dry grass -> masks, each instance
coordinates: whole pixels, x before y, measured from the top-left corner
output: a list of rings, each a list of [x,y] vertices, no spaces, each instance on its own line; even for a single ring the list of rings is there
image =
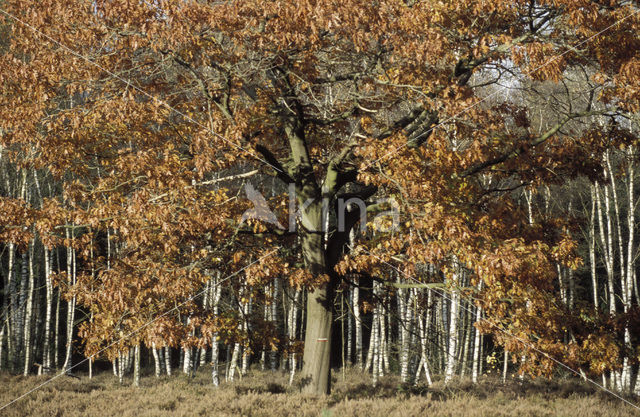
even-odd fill
[[[281,373],[255,372],[233,383],[225,383],[216,389],[209,383],[208,376],[203,370],[194,380],[181,376],[157,378],[149,376],[143,378],[141,387],[120,386],[112,374],[105,372],[90,380],[84,375],[80,380],[64,376],[56,379],[0,412],[0,416],[130,416],[137,417],[160,416],[301,416],[344,417],[382,416],[386,417],[429,416],[605,416],[610,417],[640,415],[620,400],[575,381],[559,383],[539,380],[524,383],[514,382],[506,384],[488,380],[478,385],[462,382],[446,387],[438,383],[430,388],[402,386],[396,377],[385,378],[375,387],[371,386],[369,377],[353,370],[334,374],[334,393],[324,399],[301,395],[297,386],[287,386],[287,376]],[[46,381],[47,377],[22,377],[2,375],[0,379],[0,406]]]

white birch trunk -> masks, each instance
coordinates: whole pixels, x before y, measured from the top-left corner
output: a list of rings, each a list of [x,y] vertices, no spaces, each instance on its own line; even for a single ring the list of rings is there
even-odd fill
[[[229,369],[227,373],[227,377],[228,381],[232,381],[234,380],[236,368],[238,368],[238,361],[240,354],[240,350],[241,348],[239,343],[235,343],[233,351],[231,360],[229,365]]]
[[[136,388],[140,386],[140,365],[141,353],[140,351],[141,347],[139,342],[138,345],[135,346],[134,351],[134,379],[133,384]]]
[[[125,360],[124,355],[121,351],[118,354],[118,379],[120,384],[123,384],[123,381],[125,369]]]
[[[389,353],[389,347],[386,316],[384,313],[383,308],[381,305],[379,314],[380,322],[380,335],[381,345],[380,376],[382,377],[385,373],[390,374]]]
[[[212,382],[214,386],[219,386],[219,347],[218,334],[217,332],[213,334],[212,347]],[[219,303],[221,295],[221,286],[219,282],[220,278],[220,271],[216,271],[216,275],[213,279],[212,288],[212,293],[213,297],[212,304],[214,317],[217,317],[219,313]]]
[[[243,306],[243,322],[242,327],[244,335],[249,333],[248,322],[248,318],[251,311],[252,305],[252,298],[253,297],[249,296],[246,303]],[[241,371],[241,376],[247,375],[249,363],[250,358],[248,346],[244,345],[242,350]]]
[[[610,218],[608,210],[608,202],[605,206],[607,209],[607,228],[605,229],[603,218],[603,209],[602,198],[600,188],[596,182],[596,204],[598,215],[599,231],[600,239],[603,249],[603,256],[607,273],[607,281],[609,312],[612,316],[616,313],[615,300],[615,293],[613,277],[613,257],[611,239],[611,232]],[[608,197],[608,193],[604,195]]]
[[[183,364],[183,373],[189,375],[190,375],[191,367],[191,359],[192,347],[188,346],[190,347],[183,347],[183,353],[184,357]]]
[[[273,282],[273,297],[272,301],[270,305],[271,310],[270,313],[270,319],[276,329],[278,329],[279,318],[278,309],[278,304],[277,302],[280,297],[281,288],[281,281],[279,278],[275,278]],[[270,369],[275,372],[278,368],[278,350],[270,350]]]
[[[162,370],[162,364],[158,353],[158,349],[156,347],[155,343],[152,343],[152,348],[151,348],[154,359],[155,370],[155,374],[156,378],[159,378],[161,374]]]
[[[67,372],[72,368],[72,352],[73,334],[75,311],[76,299],[74,295],[68,303],[67,316],[66,325],[67,323],[65,358],[63,367]],[[75,285],[76,280],[75,249],[68,247],[67,250],[67,269],[68,283],[70,286]],[[67,227],[66,231],[67,239],[73,240],[74,237],[72,231],[71,233]]]
[[[44,247],[45,274],[46,302],[44,338],[43,347],[43,358],[44,372],[49,373],[51,369],[51,345],[50,341],[51,337],[51,329],[53,294],[53,287],[51,277],[51,262],[50,255],[51,251]]]
[[[410,309],[409,305],[411,302],[411,295],[407,301],[406,296],[406,292],[412,293],[403,288],[400,288],[397,293],[398,303],[398,314],[400,318],[400,327],[399,331],[400,339],[400,372],[401,382],[405,383],[409,382],[409,351],[410,347],[409,344],[410,336],[409,338],[410,326],[410,317],[407,313]],[[399,283],[400,277],[398,274],[397,280]]]
[[[627,267],[623,284],[623,290],[624,294],[623,299],[625,313],[628,313],[632,307],[633,287],[633,283],[635,276],[634,236],[635,230],[635,219],[634,176],[633,157],[634,147],[630,146],[628,150],[628,166],[627,170],[628,192],[628,208],[627,223],[628,229],[627,252]],[[625,356],[623,366],[623,373],[624,377],[622,382],[624,391],[632,393],[633,384],[632,377],[632,368],[629,358]],[[631,343],[631,335],[629,326],[627,324],[624,330],[624,343],[628,348],[632,348]]]
[[[474,335],[474,344],[472,366],[472,382],[477,384],[479,374],[481,373],[479,361],[483,360],[480,352],[482,341],[482,336],[478,330],[477,325],[482,318],[482,311],[481,307],[477,306],[475,310],[476,311]],[[482,291],[482,280],[478,284],[478,291]]]
[[[15,350],[13,332],[14,334],[15,317],[18,304],[16,289],[16,275],[14,271],[15,267],[15,244],[11,241],[8,246],[8,271],[7,286],[9,293],[9,297],[6,316],[7,330],[7,349],[9,368],[10,370],[13,366],[15,357]]]
[[[362,369],[363,363],[363,337],[362,326],[359,301],[359,280],[360,279],[356,278],[352,293],[353,297],[352,303],[353,307],[353,315],[355,331],[355,361],[356,365]]]
[[[28,376],[31,367],[32,357],[32,343],[31,339],[32,331],[32,324],[34,295],[35,281],[34,264],[35,236],[28,248],[29,254],[28,253],[29,265],[29,287],[27,300],[24,333],[25,360],[24,365],[23,375]]]
[[[288,321],[288,329],[289,337],[292,341],[297,339],[297,323],[298,307],[302,294],[300,289],[296,289],[294,297],[290,311],[290,315]],[[292,352],[290,356],[290,371],[289,384],[291,385],[293,382],[297,368],[297,360],[296,353]]]
[[[418,325],[419,331],[420,353],[421,358],[417,370],[415,378],[415,383],[418,384],[422,368],[424,371],[428,386],[432,385],[431,373],[429,368],[429,364],[427,350],[427,332],[430,321],[430,312],[431,290],[427,288],[427,304],[426,317],[423,318],[421,315],[417,316]],[[417,297],[417,289],[413,289],[412,293],[413,297],[409,299],[409,305],[414,305],[415,301],[414,301]],[[410,309],[407,309],[407,314],[409,314]]]
[[[592,292],[594,308],[597,312],[599,306],[598,295],[598,284],[596,268],[596,233],[595,228],[596,220],[595,222],[596,206],[596,190],[595,185],[591,185],[591,208],[589,228],[589,252],[590,268],[592,284]]]
[[[457,362],[458,332],[459,300],[460,297],[458,289],[459,277],[459,266],[456,259],[454,259],[451,287],[451,304],[449,322],[449,330],[448,334],[449,338],[447,364],[445,372],[445,384],[451,381],[454,375]]]
[[[165,346],[167,347],[164,347],[165,353],[165,366],[167,375],[170,376],[172,375],[171,356],[171,349],[169,346]]]
[[[502,380],[503,384],[506,383],[508,368],[509,355],[509,351],[505,350],[504,353],[504,360],[503,365]]]

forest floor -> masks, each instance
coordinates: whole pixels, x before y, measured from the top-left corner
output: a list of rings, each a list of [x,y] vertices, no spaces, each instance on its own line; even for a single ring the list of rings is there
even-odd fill
[[[334,389],[332,394],[322,399],[301,394],[298,387],[288,385],[286,373],[253,371],[244,377],[233,382],[224,382],[217,388],[210,383],[208,372],[201,370],[195,378],[189,379],[182,374],[158,378],[148,374],[143,377],[139,388],[130,387],[131,379],[127,380],[125,385],[120,385],[112,373],[104,371],[92,379],[80,374],[79,379],[66,376],[59,377],[35,390],[52,376],[26,377],[0,374],[0,408],[29,390],[33,392],[0,411],[0,416],[87,416],[94,417],[109,416],[138,417],[161,416],[253,416],[277,417],[286,416],[354,417],[463,416],[605,416],[609,417],[640,416],[640,411],[594,386],[589,386],[577,380],[551,381],[541,379],[520,381],[513,380],[505,384],[488,377],[476,385],[461,381],[447,387],[437,381],[429,389],[425,386],[411,387],[403,386],[395,376],[381,378],[376,387],[372,386],[370,376],[354,370],[333,372]],[[629,399],[634,403],[640,405],[639,399]]]

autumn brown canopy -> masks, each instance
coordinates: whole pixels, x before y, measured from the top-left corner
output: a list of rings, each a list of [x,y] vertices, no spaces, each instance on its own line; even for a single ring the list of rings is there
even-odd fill
[[[336,349],[336,301],[357,287],[364,293],[357,314],[400,314],[407,297],[426,312],[438,296],[453,316],[474,308],[477,327],[517,358],[523,371],[549,376],[559,362],[594,376],[637,365],[635,322],[638,300],[633,237],[634,185],[625,182],[630,202],[621,222],[616,193],[616,223],[620,247],[603,237],[605,258],[619,256],[604,272],[586,252],[604,192],[583,193],[580,187],[614,186],[633,178],[640,98],[640,13],[635,0],[474,1],[157,1],[0,0],[0,145],[2,169],[0,239],[11,255],[2,255],[7,318],[16,307],[9,290],[19,279],[13,263],[41,247],[43,267],[32,273],[64,293],[72,323],[77,308],[87,316],[78,327],[84,353],[116,358],[131,347],[209,348],[221,341],[244,346],[246,357],[265,349],[290,354],[303,352],[301,377],[309,393],[329,392],[332,347]],[[267,314],[251,312],[250,303],[267,306],[278,301],[278,281],[286,285],[293,300],[306,292],[304,349]],[[569,288],[569,276],[593,264],[595,285],[609,291],[603,302]],[[252,207],[246,184],[261,194],[278,221],[242,217]],[[445,318],[452,327],[447,352],[455,356],[462,345],[454,319]],[[592,199],[591,216],[578,213],[577,200]],[[410,339],[399,327],[389,338]],[[457,365],[450,360],[445,373],[454,373]],[[562,203],[550,204],[552,189]]]

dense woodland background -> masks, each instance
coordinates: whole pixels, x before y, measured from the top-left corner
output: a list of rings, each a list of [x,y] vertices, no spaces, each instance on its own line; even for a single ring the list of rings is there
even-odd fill
[[[508,376],[575,374],[616,391],[640,394],[639,228],[640,24],[637,1],[355,1],[240,1],[224,2],[0,1],[0,268],[1,280],[0,370],[18,374],[89,371],[110,367],[122,383],[129,373],[138,386],[142,366],[155,367],[155,375],[208,371],[214,385],[245,375],[250,367],[289,371],[291,380],[318,394],[329,391],[328,367],[356,366],[370,373],[374,384],[385,375],[398,374],[403,383],[420,384],[493,374]],[[245,218],[251,190],[262,193],[277,222]],[[290,214],[292,197],[302,208],[297,218]],[[363,203],[340,205],[351,197]]]

